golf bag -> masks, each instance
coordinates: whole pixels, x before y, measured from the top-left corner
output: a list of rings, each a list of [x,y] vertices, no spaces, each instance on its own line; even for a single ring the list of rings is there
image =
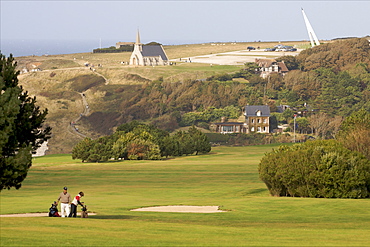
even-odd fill
[[[49,217],[60,217],[59,213],[58,212],[57,204],[54,200],[54,202],[49,209]]]
[[[86,205],[83,205],[82,209],[80,210],[82,210],[81,214],[81,218],[88,218],[88,214],[87,207]]]

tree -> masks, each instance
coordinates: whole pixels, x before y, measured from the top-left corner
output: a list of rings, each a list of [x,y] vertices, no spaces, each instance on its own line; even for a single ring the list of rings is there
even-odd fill
[[[16,71],[16,63],[11,55],[7,58],[0,53],[0,172],[1,178],[0,191],[3,189],[9,189],[13,187],[19,189],[27,175],[28,171],[32,164],[32,152],[39,148],[43,142],[49,140],[51,133],[51,127],[43,128],[48,110],[39,111],[40,109],[36,104],[36,97],[32,97],[28,96],[28,92],[23,90],[22,86],[18,85],[18,79],[19,71]]]
[[[180,145],[179,146],[179,155],[184,155],[182,154],[189,155],[190,155],[194,153],[195,151],[195,149],[193,141],[189,133],[188,133],[184,131],[177,131],[174,136],[178,141]]]
[[[308,118],[309,123],[312,129],[312,133],[315,135],[320,136],[320,134],[322,138],[324,138],[329,127],[330,118],[326,113],[320,112],[320,113],[312,115]]]
[[[126,147],[127,151],[128,157],[131,160],[157,160],[161,159],[161,156],[159,146],[148,140],[143,139],[139,138],[136,138],[136,139],[128,143]]]
[[[334,140],[321,140],[319,141],[311,141],[301,144],[297,144],[291,147],[285,146],[281,146],[276,150],[274,150],[263,157],[259,165],[259,174],[261,179],[266,185],[272,196],[287,196],[337,198],[366,198],[370,197],[370,160],[360,153],[351,151],[346,148],[340,143]]]
[[[126,133],[122,133],[122,134],[113,145],[112,152],[116,160],[120,158],[129,159],[144,159],[157,160],[161,158],[160,150],[159,145],[155,144],[153,136],[149,132],[144,131],[140,133],[136,127],[132,132]]]
[[[114,158],[116,159],[125,158],[123,159],[128,159],[127,148],[128,143],[136,139],[135,134],[131,133],[133,132],[129,132],[127,133],[123,133],[120,136],[113,145],[112,152],[113,150]]]
[[[302,69],[307,70],[312,70],[316,69],[320,67],[328,68],[332,68],[338,71],[343,69],[349,64],[355,64],[361,62],[365,63],[369,62],[370,48],[368,44],[368,40],[365,38],[356,38],[343,41],[338,41],[336,42],[323,44],[310,49],[307,49],[303,51],[296,57]]]
[[[277,62],[279,62],[283,61],[289,70],[294,70],[299,69],[299,64],[295,56],[287,55],[288,56],[283,56],[276,59]]]
[[[81,159],[82,161],[83,162],[88,160],[90,154],[89,153],[89,152],[92,148],[94,144],[92,139],[85,137],[87,138],[85,138],[73,147],[72,152],[72,159]]]
[[[161,155],[165,157],[172,156],[180,156],[183,154],[180,154],[180,144],[176,137],[177,136],[166,136],[163,140],[162,145],[163,143],[163,149],[161,149]]]
[[[370,160],[370,113],[363,109],[359,111],[355,112],[350,116],[344,120],[340,128],[337,138],[345,147],[351,150],[360,152],[364,154]]]
[[[307,134],[308,133],[310,129],[309,128],[309,123],[307,119],[308,118],[303,117],[299,117],[297,118],[296,119],[296,126],[297,124],[296,128],[298,128],[295,130],[299,131],[299,133]]]
[[[105,162],[112,158],[113,154],[112,150],[113,142],[111,136],[105,136],[97,139],[93,141],[93,145],[89,153],[90,154],[87,160],[87,161],[92,162]]]
[[[273,130],[278,128],[278,123],[277,114],[280,114],[278,113],[272,113],[270,116],[269,122],[270,126],[269,128],[271,133],[272,131],[273,133]]]
[[[245,66],[243,70],[249,72],[251,74],[257,74],[259,68],[260,68],[256,63],[252,62],[248,62],[243,65]],[[246,79],[248,79],[247,77]]]
[[[109,160],[109,159],[113,157],[113,153],[112,148],[114,141],[115,136],[105,136],[99,138],[95,140],[89,139],[91,138],[86,138],[79,142],[72,150],[72,159],[81,159],[83,163],[84,161],[91,162],[105,162]]]
[[[135,127],[146,125],[142,123],[139,122],[139,121],[133,120],[135,121],[132,121],[128,123],[123,124],[119,126],[118,126],[116,131],[118,132],[119,131],[124,131],[122,132],[127,133],[133,131]]]
[[[198,155],[198,153],[209,153],[211,150],[211,145],[209,141],[207,136],[202,132],[199,130],[194,126],[190,127],[192,128],[189,128],[188,132],[190,136],[193,141],[193,145],[196,155]]]
[[[281,115],[281,117],[282,117],[284,121],[282,122],[288,123],[289,120],[294,118],[294,112],[290,109],[288,109],[284,111]]]

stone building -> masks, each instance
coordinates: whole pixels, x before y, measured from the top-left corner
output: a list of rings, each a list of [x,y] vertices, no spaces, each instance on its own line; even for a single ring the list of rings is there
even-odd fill
[[[269,125],[270,125],[269,119],[270,117],[270,107],[267,105],[254,105],[248,106],[250,105],[246,106],[245,107],[245,113],[247,128],[248,133],[254,132],[263,133],[269,133],[270,131]]]
[[[231,133],[246,133],[246,134],[255,132],[260,133],[270,133],[270,120],[269,122],[270,114],[270,109],[268,105],[247,105],[245,107],[244,116],[236,121],[237,120],[228,121],[224,118],[222,118],[221,122],[211,124],[211,129],[216,132],[224,134]]]

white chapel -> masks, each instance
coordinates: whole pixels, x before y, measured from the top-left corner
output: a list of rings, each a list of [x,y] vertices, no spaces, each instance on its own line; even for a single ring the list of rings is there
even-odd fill
[[[136,38],[136,41],[132,55],[131,55],[129,64],[131,65],[140,66],[150,66],[167,65],[168,63],[168,59],[162,45],[143,45],[140,41],[140,35],[138,30]]]

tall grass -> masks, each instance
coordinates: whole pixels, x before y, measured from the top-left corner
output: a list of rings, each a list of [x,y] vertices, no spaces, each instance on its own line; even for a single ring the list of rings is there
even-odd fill
[[[258,178],[257,166],[264,153],[270,151],[275,145],[244,147],[215,147],[210,155],[190,156],[160,161],[130,161],[99,163],[83,163],[71,159],[69,155],[46,156],[34,159],[33,166],[20,190],[1,191],[0,206],[1,214],[10,213],[45,212],[61,191],[64,186],[68,186],[70,194],[75,195],[81,190],[85,192],[83,200],[96,215],[87,219],[51,218],[1,218],[1,246],[17,245],[58,246],[67,245],[100,246],[367,246],[370,242],[369,232],[370,228],[369,200],[290,198],[270,197],[265,185]],[[228,212],[211,214],[137,212],[129,211],[134,208],[159,205],[218,205]]]

